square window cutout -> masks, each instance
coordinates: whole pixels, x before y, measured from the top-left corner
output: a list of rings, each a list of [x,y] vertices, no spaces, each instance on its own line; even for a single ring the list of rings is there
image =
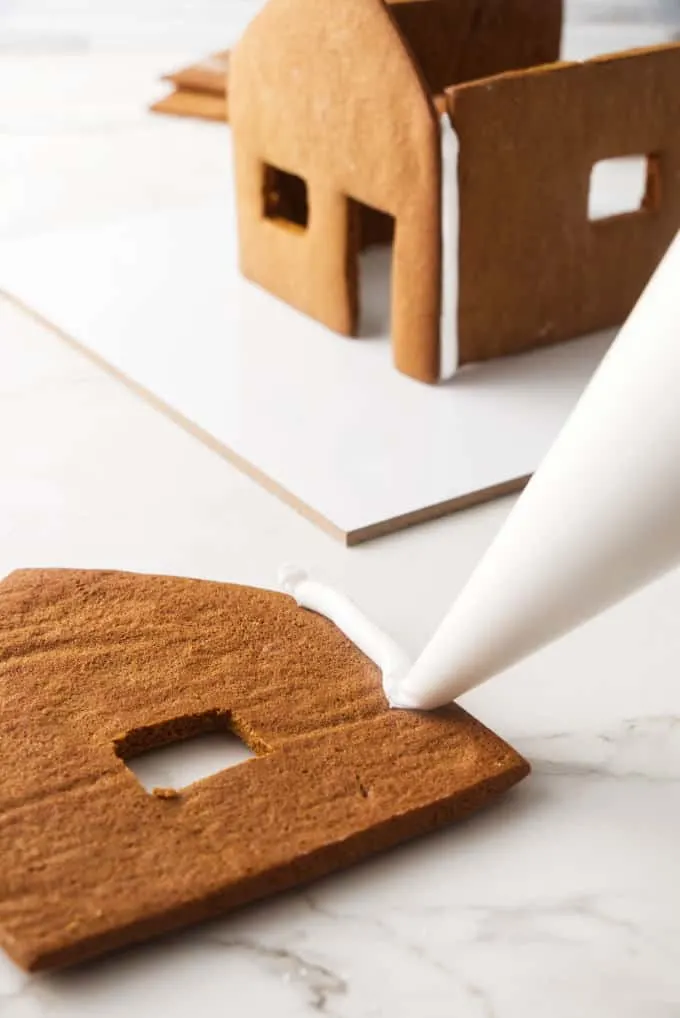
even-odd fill
[[[147,792],[152,793],[157,789],[177,791],[231,767],[236,766],[255,756],[248,746],[226,726],[211,725],[208,730],[199,731],[186,737],[179,735],[170,741],[164,725],[157,732],[151,731],[151,747],[142,749],[133,745],[119,744],[116,748],[117,753]],[[163,741],[158,745],[152,746],[156,736]]]
[[[308,189],[305,180],[300,177],[269,165],[265,165],[263,184],[263,216],[280,224],[306,229],[309,221]]]
[[[593,221],[616,217],[655,208],[658,204],[655,192],[657,176],[653,171],[655,164],[655,157],[646,155],[635,155],[598,161],[593,167],[590,179],[588,210],[589,219]]]

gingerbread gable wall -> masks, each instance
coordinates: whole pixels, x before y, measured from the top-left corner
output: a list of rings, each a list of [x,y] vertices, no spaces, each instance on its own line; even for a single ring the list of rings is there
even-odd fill
[[[231,114],[236,164],[241,266],[244,275],[338,332],[356,335],[358,322],[357,254],[360,242],[355,203],[390,214],[395,220],[392,320],[396,362],[407,372],[432,380],[437,377],[440,282],[440,185],[441,163],[438,119],[426,87],[382,0],[271,0],[246,33],[232,57]],[[297,230],[268,211],[271,170],[296,175],[306,189],[306,210]],[[411,336],[419,335],[423,341],[414,347]]]
[[[528,768],[521,757],[459,709],[425,714],[390,710],[384,698],[378,669],[328,620],[298,607],[291,597],[268,591],[185,579],[57,570],[18,572],[0,582],[0,945],[26,968],[61,966],[228,910],[246,902],[314,878],[479,808],[526,775]],[[123,760],[144,748],[220,727],[237,730],[258,756],[189,786],[176,795],[148,795]]]

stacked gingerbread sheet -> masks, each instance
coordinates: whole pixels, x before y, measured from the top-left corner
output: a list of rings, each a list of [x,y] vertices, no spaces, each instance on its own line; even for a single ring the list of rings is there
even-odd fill
[[[227,92],[227,75],[229,63],[229,51],[225,50],[210,55],[193,64],[164,76],[164,80],[169,82],[174,86],[171,93],[154,104],[151,109],[156,112],[174,115],[194,117],[211,120],[224,121],[228,119]]]

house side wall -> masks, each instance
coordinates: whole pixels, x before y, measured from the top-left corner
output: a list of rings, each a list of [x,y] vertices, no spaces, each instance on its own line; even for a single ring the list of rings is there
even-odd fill
[[[680,128],[677,87],[680,76],[680,47],[669,46],[571,65],[505,75],[449,91],[449,111],[460,141],[459,182],[460,206],[459,347],[461,363],[515,353],[623,323],[680,225]],[[638,212],[590,222],[588,205],[591,171],[596,162],[629,155],[653,155],[651,189],[659,198]]]
[[[448,86],[501,72],[553,62],[559,58],[562,21],[562,0],[459,0],[392,0],[389,6],[390,13],[408,44],[432,92],[440,93]]]

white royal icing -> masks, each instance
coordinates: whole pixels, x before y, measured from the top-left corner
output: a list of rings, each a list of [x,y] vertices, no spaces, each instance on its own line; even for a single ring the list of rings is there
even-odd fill
[[[301,607],[314,611],[328,618],[368,657],[381,669],[383,688],[390,705],[394,707],[400,706],[391,695],[405,678],[411,667],[411,661],[397,643],[377,626],[347,597],[339,591],[309,578],[306,572],[294,566],[285,566],[280,570],[279,578],[282,589],[293,597]]]
[[[440,379],[444,380],[453,376],[458,368],[459,237],[460,231],[460,212],[458,179],[459,139],[447,112],[440,115],[441,136],[442,191],[441,202],[442,263],[441,280],[440,368]]]

